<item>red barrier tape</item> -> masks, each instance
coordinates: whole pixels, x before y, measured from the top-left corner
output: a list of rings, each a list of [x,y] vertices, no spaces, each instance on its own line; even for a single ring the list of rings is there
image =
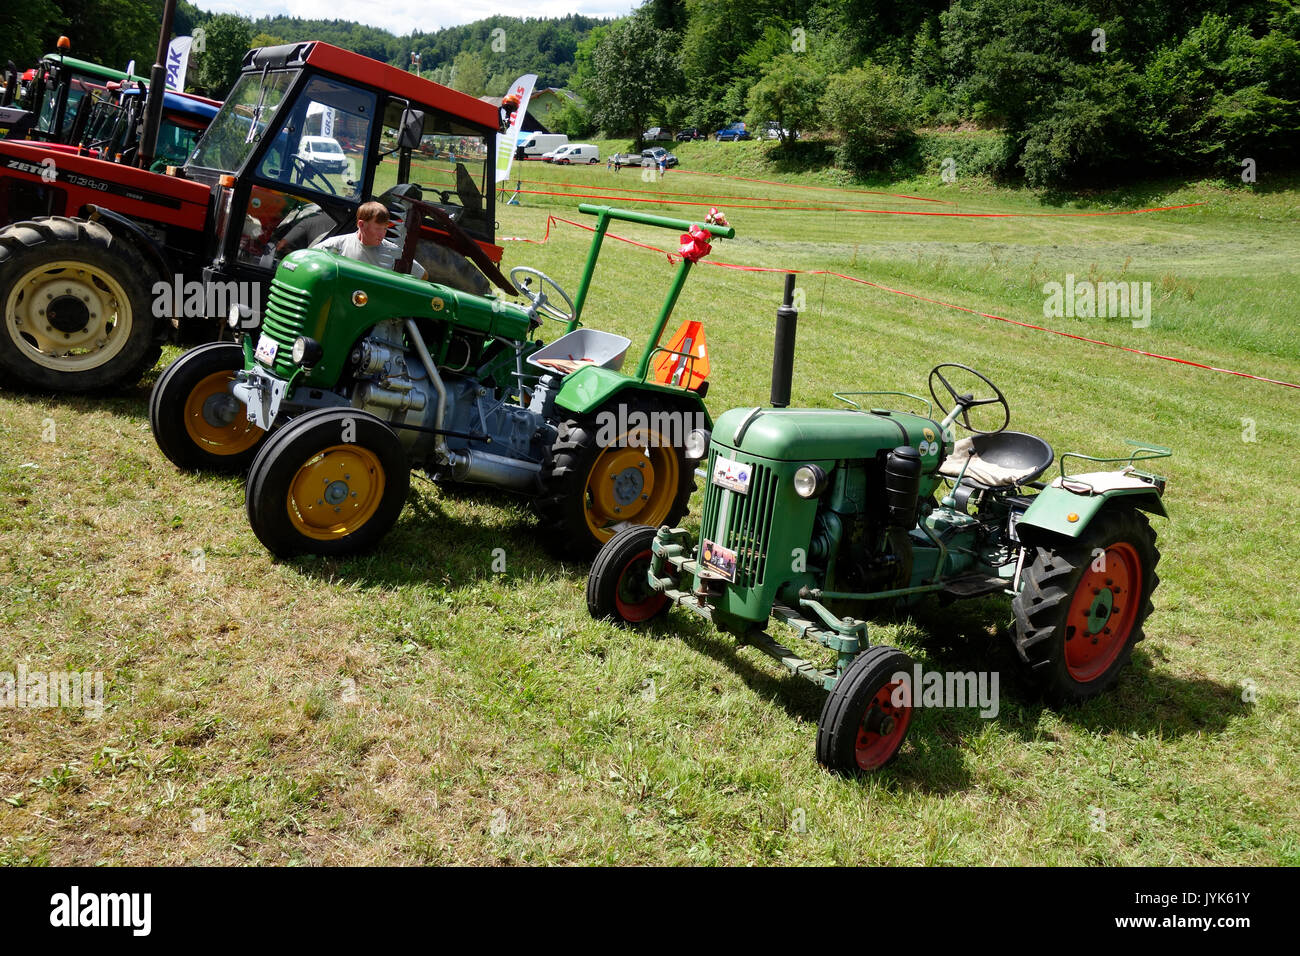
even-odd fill
[[[1200,202],[1179,205],[1128,210],[1063,212],[1055,213],[982,213],[932,212],[912,210],[895,210],[864,208],[840,208],[825,206],[774,206],[753,204],[727,203],[730,208],[791,211],[819,211],[843,213],[861,213],[915,216],[970,218],[1016,218],[1110,216],[1170,211],[1200,206],[1206,203]],[[558,196],[573,198],[598,199],[667,205],[712,206],[717,204],[709,202],[680,201],[599,194],[535,190],[516,190],[520,194]]]
[[[1061,337],[1188,366],[1300,390],[1300,384],[1288,382],[1116,344],[1004,317],[887,286],[857,277],[828,270],[805,270],[750,266],[708,259],[699,261],[703,264],[747,272],[784,273],[831,276],[875,288],[879,290],[1029,329],[1047,332]],[[664,254],[671,263],[681,258],[679,254],[607,232],[607,237]],[[542,243],[548,241],[551,222],[560,222],[593,232],[595,227],[559,217],[549,215]]]

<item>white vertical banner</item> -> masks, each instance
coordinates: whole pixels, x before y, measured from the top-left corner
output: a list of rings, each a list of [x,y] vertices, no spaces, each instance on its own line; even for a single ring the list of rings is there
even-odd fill
[[[193,38],[189,36],[173,38],[169,44],[166,65],[166,88],[172,90],[183,92],[191,46]]]
[[[502,106],[503,112],[507,109],[513,110],[508,115],[508,124],[505,131],[499,135],[497,143],[496,174],[496,182],[505,181],[508,177],[530,97],[537,79],[535,73],[522,76],[511,85]],[[518,103],[512,102],[517,97]]]

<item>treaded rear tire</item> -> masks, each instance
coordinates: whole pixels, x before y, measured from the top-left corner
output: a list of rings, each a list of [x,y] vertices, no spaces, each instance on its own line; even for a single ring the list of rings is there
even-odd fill
[[[560,557],[575,560],[588,560],[623,527],[610,524],[607,534],[596,537],[587,523],[587,512],[592,505],[588,498],[588,481],[602,453],[608,451],[597,443],[599,414],[616,414],[619,404],[626,404],[626,421],[638,412],[673,411],[685,415],[681,410],[661,407],[656,409],[641,398],[614,398],[596,414],[566,420],[559,425],[559,433],[543,468],[542,477],[546,492],[533,505],[541,520],[545,545]],[[693,463],[687,460],[683,447],[665,445],[667,452],[676,456],[678,483],[666,511],[661,515],[638,512],[628,516],[626,527],[638,524],[656,527],[664,524],[675,525],[688,511],[690,497],[695,488]]]
[[[1059,706],[1086,700],[1110,688],[1129,659],[1135,645],[1145,637],[1142,626],[1153,609],[1151,596],[1160,581],[1155,569],[1161,555],[1156,545],[1156,534],[1146,516],[1135,508],[1111,505],[1097,515],[1078,540],[1053,542],[1051,548],[1040,544],[1033,547],[1033,559],[1024,572],[1020,592],[1012,599],[1015,622],[1014,642],[1017,654],[1029,677],[1049,701]],[[1077,595],[1082,602],[1081,587],[1109,591],[1105,580],[1093,568],[1096,548],[1110,553],[1111,546],[1119,546],[1121,555],[1126,545],[1137,558],[1142,585],[1135,614],[1126,632],[1110,637],[1114,655],[1108,665],[1099,657],[1096,675],[1083,674],[1083,667],[1076,662],[1073,673],[1067,655],[1067,641],[1105,641],[1107,632],[1085,633],[1086,618],[1072,619],[1069,613]],[[1128,607],[1129,596],[1121,590],[1110,598],[1121,623],[1126,623],[1122,609]]]
[[[152,313],[152,286],[157,277],[138,249],[115,236],[102,224],[64,217],[47,217],[12,224],[0,230],[0,310],[8,310],[16,284],[44,262],[78,261],[110,277],[121,286],[128,302],[119,305],[118,323],[127,323],[121,348],[98,364],[75,372],[42,366],[23,350],[35,343],[24,335],[22,345],[14,337],[23,335],[7,313],[0,316],[0,371],[7,382],[26,388],[67,393],[99,392],[133,385],[157,362],[162,347],[155,337],[156,321]]]

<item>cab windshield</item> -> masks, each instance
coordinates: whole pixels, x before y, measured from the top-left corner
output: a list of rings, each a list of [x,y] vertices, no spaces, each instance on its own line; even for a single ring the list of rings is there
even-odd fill
[[[241,168],[248,156],[256,147],[298,75],[298,70],[267,73],[244,73],[239,79],[191,155],[189,165],[202,168],[233,172]]]

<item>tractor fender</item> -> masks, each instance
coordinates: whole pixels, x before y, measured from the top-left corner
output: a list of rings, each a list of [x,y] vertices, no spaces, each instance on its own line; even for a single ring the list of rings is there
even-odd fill
[[[676,409],[701,415],[706,428],[713,428],[713,423],[699,395],[693,391],[674,386],[651,382],[643,382],[612,370],[596,366],[585,366],[566,376],[555,398],[557,406],[577,415],[593,414],[615,396],[625,398],[645,396]]]
[[[1154,487],[1142,483],[1146,487],[1131,487],[1107,489],[1094,493],[1078,493],[1063,487],[1049,486],[1039,493],[1016,525],[1017,534],[1024,540],[1031,539],[1036,531],[1049,532],[1069,538],[1078,538],[1094,519],[1111,501],[1164,517],[1169,517],[1159,494]]]
[[[174,270],[161,246],[136,223],[123,215],[94,204],[86,204],[81,211],[82,217],[90,221],[99,223],[109,230],[115,237],[135,246],[148,263],[156,270],[158,279],[170,280]]]

